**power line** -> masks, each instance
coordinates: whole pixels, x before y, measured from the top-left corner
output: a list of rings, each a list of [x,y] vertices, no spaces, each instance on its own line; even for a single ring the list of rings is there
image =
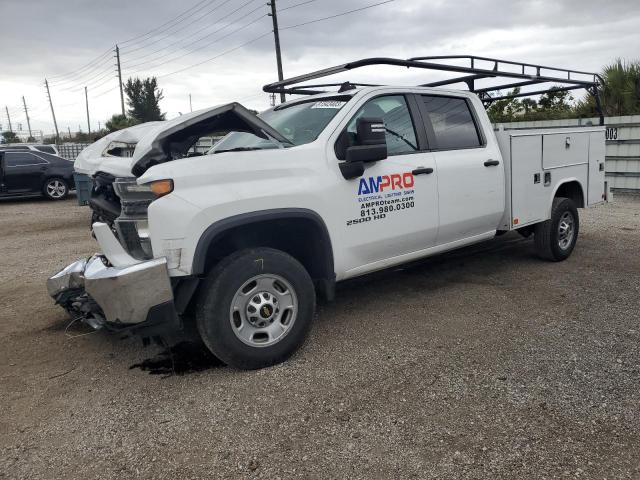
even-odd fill
[[[195,9],[202,4],[206,3],[211,0],[202,0],[191,7],[175,17],[161,25],[158,26],[143,34],[133,37],[122,42],[119,43],[122,45],[133,42],[138,39],[147,36],[163,27],[173,22],[182,16]],[[134,43],[139,43],[138,41]]]
[[[66,91],[75,91],[81,89],[85,86],[89,86],[93,85],[114,74],[114,71],[112,66],[109,68],[100,72],[96,75],[86,79],[81,79],[77,81],[74,85],[65,87],[55,87],[59,90]]]
[[[214,56],[202,61],[180,69],[166,74],[160,75],[156,78],[161,78],[169,76],[195,67],[214,60],[228,54],[240,49],[265,37],[272,34],[272,32],[268,31],[259,36],[252,39],[246,42],[231,49]]]
[[[100,77],[112,67],[110,63],[111,58],[106,58],[104,63],[98,68],[91,72],[87,71],[84,75],[79,75],[72,80],[65,80],[57,83],[49,82],[52,87],[63,89],[72,89],[78,85],[82,85],[95,79]]]
[[[147,39],[142,41],[140,45],[135,48],[126,48],[124,49],[127,54],[140,50],[144,49],[161,41],[172,36],[176,32],[175,27],[179,26],[182,22],[193,16],[201,12],[194,12],[186,17],[179,20],[173,25],[167,29],[163,31],[163,35],[149,43],[143,44],[152,38]],[[194,23],[199,21],[206,16],[226,4],[232,0],[224,0],[221,4],[213,6],[214,7],[205,12],[193,21]]]
[[[117,77],[115,74],[112,77],[108,78],[100,83],[95,85],[93,85],[93,89],[98,88],[110,82],[111,81],[116,81]],[[112,72],[111,72],[112,74],[114,73]]]
[[[51,78],[59,78],[71,76],[76,76],[82,71],[96,62],[113,50],[110,47],[108,50],[91,61],[82,67],[74,71],[63,74],[62,74],[51,76]]]
[[[282,27],[281,26],[280,30],[285,30],[307,25],[330,19],[336,18],[345,15],[361,11],[395,1],[396,0],[386,0],[381,2],[380,2],[363,7],[333,15],[293,25]]]
[[[183,38],[181,41],[186,40],[206,29],[216,25],[219,22],[227,18],[248,5],[256,1],[257,0],[249,0],[230,12],[226,15],[220,18],[216,19],[216,23],[212,24],[208,24]],[[233,23],[232,21],[226,25],[196,40],[185,45],[180,46],[166,53],[167,55],[178,51],[187,47],[224,29]],[[134,62],[141,59],[155,55],[155,54],[163,51],[167,47],[163,47],[150,53],[133,58],[129,58],[124,62],[125,66],[129,62]],[[248,16],[264,7],[264,5],[260,5],[260,6],[244,14],[244,16]],[[128,68],[134,68],[140,65],[154,61],[155,60],[148,60],[148,61],[136,64]]]
[[[263,14],[244,25],[213,41],[199,47],[185,54],[180,55],[166,60],[154,66],[153,68],[158,68],[158,67],[192,54],[219,41],[232,35],[256,23],[263,18],[267,17],[267,14]],[[137,73],[147,69],[141,69],[130,73],[130,74]],[[159,75],[162,77],[167,75]]]
[[[240,27],[217,39],[207,43],[182,55],[179,55],[154,66],[153,68],[156,68],[171,61],[178,59],[191,54],[204,48],[212,45],[223,39],[228,37],[254,23],[267,15],[263,14],[247,24]],[[180,48],[179,50],[186,48],[197,43],[202,40],[231,26],[234,22],[232,21],[213,32],[202,37]],[[136,68],[139,66],[159,60],[156,59],[129,66],[129,68]],[[263,8],[262,4],[261,6],[248,13],[253,13],[259,9]]]
[[[317,0],[307,0],[284,8],[280,8],[278,9],[278,13],[299,7],[316,1]]]
[[[91,98],[96,99],[94,98],[98,98],[119,88],[120,87],[116,86],[109,89],[95,95],[91,95]]]
[[[99,62],[94,65],[89,69],[82,73],[79,73],[72,78],[60,80],[54,82],[50,82],[50,85],[62,86],[65,85],[72,84],[79,81],[80,79],[89,77],[93,76],[98,72],[104,69],[104,67],[108,65],[111,59],[109,56],[107,56]]]

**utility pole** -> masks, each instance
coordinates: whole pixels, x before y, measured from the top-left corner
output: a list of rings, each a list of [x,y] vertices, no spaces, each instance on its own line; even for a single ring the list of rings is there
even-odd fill
[[[189,95],[189,99],[190,109],[191,113],[193,111],[192,108],[192,98],[190,93]]]
[[[283,81],[283,71],[282,64],[280,43],[278,26],[276,4],[276,0],[271,0],[268,4],[271,8],[271,14],[267,14],[272,17],[274,38],[275,42],[276,58],[277,62],[278,76],[279,81]],[[284,93],[280,93],[280,98],[282,104],[286,101]]]
[[[45,85],[50,106],[54,124],[56,136],[56,143],[58,143],[60,139],[58,128],[51,96],[50,93],[49,85],[47,80],[45,77]]]
[[[120,58],[119,48],[117,44],[116,44],[115,48],[117,63],[117,69],[119,85],[120,94],[121,102],[121,112],[123,116],[125,115],[124,98],[123,93],[123,89]]]
[[[30,124],[30,120],[26,103],[25,98],[23,95],[22,97],[24,108],[25,114],[27,122],[29,134],[29,137],[32,138],[32,132]]]
[[[10,132],[14,131],[12,129],[11,121],[8,109],[8,106],[5,106],[6,113],[9,125],[9,130]]]
[[[88,95],[87,86],[84,87],[85,93],[86,108],[87,120],[88,128],[88,132],[89,138],[91,134],[90,123],[89,110],[88,99]]]

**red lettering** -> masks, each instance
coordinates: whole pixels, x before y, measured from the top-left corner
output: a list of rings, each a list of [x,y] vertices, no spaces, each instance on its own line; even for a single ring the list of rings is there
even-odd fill
[[[391,177],[391,188],[394,189],[403,187],[401,185],[402,179],[400,174],[392,174]]]
[[[385,187],[389,187],[391,183],[390,178],[390,177],[386,175],[381,177],[382,179],[381,183],[380,184],[380,192],[384,191],[384,190]]]
[[[414,177],[412,173],[411,172],[407,172],[403,174],[404,189],[405,188],[410,188],[414,186]]]

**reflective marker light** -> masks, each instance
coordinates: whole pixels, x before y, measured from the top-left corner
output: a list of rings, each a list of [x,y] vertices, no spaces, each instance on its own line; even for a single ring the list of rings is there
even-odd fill
[[[157,197],[161,197],[170,193],[173,191],[173,181],[170,179],[160,180],[154,181],[148,184],[151,190]]]

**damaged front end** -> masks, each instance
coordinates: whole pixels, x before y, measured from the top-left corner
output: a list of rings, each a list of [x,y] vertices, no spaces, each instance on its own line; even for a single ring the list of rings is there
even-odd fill
[[[149,336],[158,334],[160,330],[179,330],[180,321],[174,307],[172,290],[165,259],[159,258],[122,267],[114,267],[104,255],[94,255],[88,259],[75,262],[51,277],[46,284],[51,297],[75,319],[80,320],[97,329],[105,328],[112,331],[132,333],[145,333]]]
[[[128,142],[136,146],[131,157],[109,157],[103,152],[115,141],[125,141],[125,133],[88,149],[83,161],[87,164],[84,173],[93,173],[93,187],[89,204],[92,210],[92,231],[103,253],[73,263],[50,278],[47,285],[50,296],[76,319],[81,320],[97,329],[101,328],[150,337],[181,329],[181,320],[174,303],[174,287],[179,289],[180,279],[170,279],[166,257],[154,258],[148,219],[148,207],[156,199],[173,191],[173,180],[167,179],[139,185],[138,178],[155,165],[184,158],[200,136],[213,132],[250,132],[264,139],[270,139],[281,144],[289,142],[280,133],[238,103],[231,103],[195,112],[164,122],[160,122],[128,132]],[[183,282],[190,294],[197,282]],[[89,162],[92,153],[100,153],[99,161]],[[181,315],[185,311],[186,303],[184,299],[179,302]],[[152,189],[163,182],[164,190]]]

